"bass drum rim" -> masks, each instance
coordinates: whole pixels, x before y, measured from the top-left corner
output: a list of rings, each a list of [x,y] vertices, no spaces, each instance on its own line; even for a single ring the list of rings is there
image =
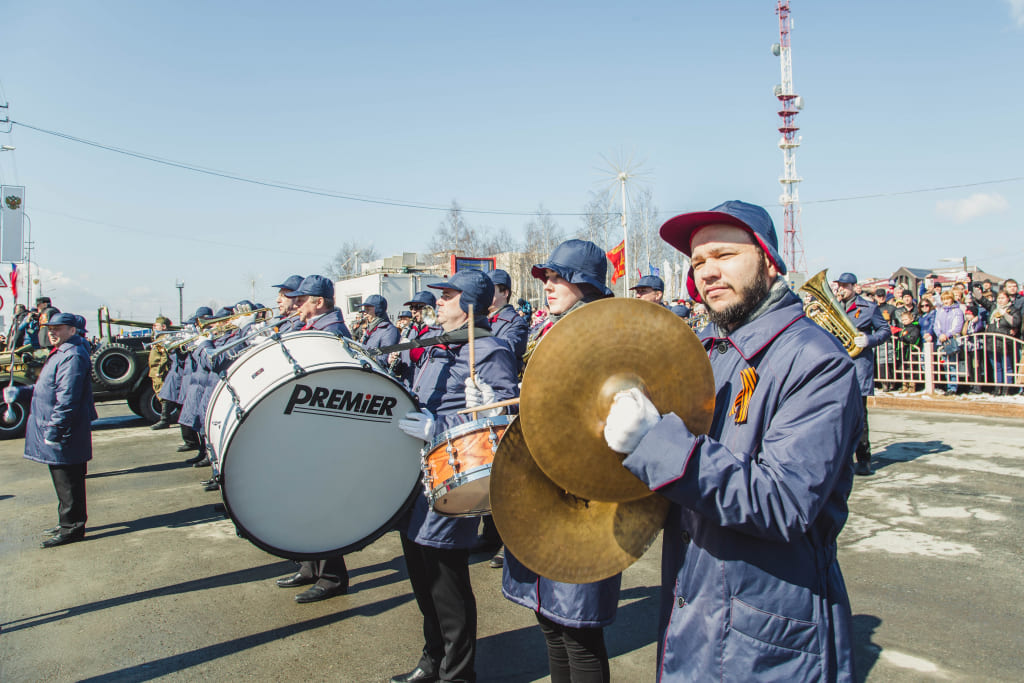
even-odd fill
[[[227,491],[225,471],[229,460],[227,454],[234,436],[241,427],[260,404],[274,394],[279,385],[266,391],[252,403],[242,419],[235,424],[231,432],[231,438],[222,438],[222,442],[226,442],[223,453],[219,454],[220,464],[220,490],[225,510],[236,528],[238,535],[269,554],[286,559],[297,560],[312,560],[331,557],[339,557],[363,549],[396,527],[399,520],[410,510],[418,495],[422,495],[422,472],[416,477],[411,490],[400,507],[385,524],[355,542],[336,549],[313,553],[308,553],[284,550],[259,539],[239,521],[233,512]],[[372,372],[389,381],[407,396],[414,407],[420,405],[405,385],[387,373],[368,370],[353,366],[352,371],[363,371]],[[317,369],[297,377],[308,377],[321,372],[337,369],[337,365]]]

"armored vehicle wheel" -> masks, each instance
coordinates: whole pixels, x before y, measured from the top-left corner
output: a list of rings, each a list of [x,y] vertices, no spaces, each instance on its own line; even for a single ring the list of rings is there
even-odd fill
[[[151,384],[146,383],[143,387],[142,392],[129,400],[129,405],[135,413],[141,416],[149,423],[155,423],[160,419],[161,413],[161,402],[156,396]]]

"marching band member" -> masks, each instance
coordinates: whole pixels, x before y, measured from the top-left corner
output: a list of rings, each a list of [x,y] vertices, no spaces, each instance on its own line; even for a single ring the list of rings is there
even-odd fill
[[[430,510],[425,496],[417,496],[413,507],[400,525],[402,548],[412,588],[423,619],[424,647],[419,661],[412,671],[391,678],[392,683],[432,683],[436,681],[476,681],[475,662],[477,612],[468,569],[469,552],[476,542],[478,518],[443,517]],[[457,414],[461,409],[516,397],[518,393],[515,357],[506,344],[490,336],[474,340],[475,368],[470,368],[470,346],[460,343],[427,347],[412,388],[419,399],[421,412],[410,413],[398,424],[405,433],[428,443],[450,427],[465,422],[470,416]],[[488,329],[486,312],[493,298],[493,283],[480,271],[458,271],[448,281],[429,286],[441,290],[436,319],[447,333],[470,326]],[[489,409],[482,416],[499,414],[502,409]],[[472,305],[476,321],[470,320],[468,306]],[[475,369],[476,382],[469,379]]]
[[[304,279],[297,289],[283,295],[294,300],[297,306],[297,312],[302,325],[292,327],[291,331],[312,329],[331,332],[341,337],[352,338],[344,321],[341,311],[335,307],[333,280],[320,275],[310,275]]]
[[[848,516],[847,500],[853,480],[850,454],[856,446],[862,423],[860,394],[854,363],[836,338],[805,316],[803,306],[782,277],[787,268],[779,256],[775,228],[764,208],[731,200],[709,211],[679,215],[661,226],[661,238],[693,259],[687,286],[694,299],[706,302],[711,323],[700,336],[711,362],[716,388],[715,412],[709,435],[694,435],[675,413],[662,414],[638,388],[616,394],[606,421],[605,440],[614,451],[627,454],[623,466],[671,502],[663,534],[661,608],[657,674],[658,681],[725,680],[830,681],[853,680],[851,609],[836,554],[836,540]]]
[[[302,285],[303,277],[299,275],[291,275],[284,282],[273,287],[278,289],[278,294],[276,300],[278,314],[272,321],[272,326],[277,328],[279,333],[291,332],[297,326],[301,327],[301,322],[298,316],[298,307],[295,298],[288,296]]]
[[[853,343],[863,350],[853,361],[859,381],[864,418],[863,427],[855,453],[856,463],[855,474],[865,476],[873,474],[870,463],[871,457],[867,408],[867,397],[874,394],[875,355],[874,348],[883,344],[891,338],[892,334],[888,321],[877,304],[855,294],[854,287],[857,283],[857,277],[851,273],[842,273],[835,282],[835,292],[837,300],[845,307],[846,315],[859,333]]]
[[[189,388],[192,365],[190,356],[183,347],[179,347],[173,351],[173,364],[158,395],[160,401],[170,401],[179,406],[183,405]],[[189,425],[182,421],[179,413],[178,423],[180,427],[183,444],[177,448],[177,452],[186,452],[192,450],[198,450],[197,455],[184,461],[196,467],[207,456],[197,433]],[[192,317],[185,321],[185,329],[196,329],[192,327],[200,320],[212,317],[213,311],[208,307],[204,306],[198,308]]]
[[[635,285],[629,288],[634,292],[635,298],[658,304],[663,306],[664,286],[664,281],[658,276],[652,275],[648,275],[640,278]]]
[[[369,320],[364,327],[363,344],[367,349],[375,349],[397,344],[400,336],[398,329],[388,321],[387,311],[388,301],[381,295],[370,295],[361,305],[364,315]]]
[[[497,269],[488,273],[495,287],[495,295],[488,311],[493,336],[505,340],[513,351],[517,359],[521,361],[526,349],[527,341],[529,334],[529,324],[527,320],[518,314],[514,306],[509,303],[511,295],[511,277],[505,270]]]
[[[503,594],[507,599],[534,611],[547,644],[550,675],[553,683],[607,682],[610,678],[608,657],[602,629],[615,620],[621,583],[621,574],[594,583],[572,584],[554,581],[538,575],[525,567],[506,548],[502,586]],[[543,281],[549,312],[546,322],[531,331],[526,361],[546,333],[565,315],[590,302],[614,296],[606,286],[607,262],[604,250],[592,242],[574,239],[558,245],[545,263],[532,266],[532,276]]]
[[[148,361],[150,378],[154,393],[159,394],[165,378],[170,371],[172,362],[167,351],[162,345],[154,343],[151,347]],[[161,412],[158,421],[151,426],[151,430],[161,430],[169,428],[175,404],[169,401],[160,400]],[[155,341],[157,332],[165,331],[171,326],[171,321],[161,314],[156,318],[152,328]]]
[[[435,318],[434,309],[436,305],[436,298],[431,292],[424,290],[416,293],[411,300],[404,303],[412,315],[412,319],[406,339],[413,340],[439,334],[443,331],[437,327],[432,327],[431,323]],[[411,387],[417,369],[425,351],[425,348],[416,348],[394,353],[389,355],[389,364],[394,372],[407,386]]]

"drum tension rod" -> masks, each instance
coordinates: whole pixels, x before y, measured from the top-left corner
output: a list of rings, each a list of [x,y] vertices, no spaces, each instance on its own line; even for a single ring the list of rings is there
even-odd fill
[[[306,374],[306,370],[299,365],[281,341],[280,334],[276,331],[272,337],[277,342],[279,347],[287,360],[289,361],[292,367],[293,373],[296,377],[301,377]]]

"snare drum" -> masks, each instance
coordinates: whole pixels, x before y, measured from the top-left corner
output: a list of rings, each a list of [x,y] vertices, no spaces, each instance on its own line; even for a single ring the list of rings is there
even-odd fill
[[[485,515],[490,512],[489,482],[492,462],[500,440],[512,418],[506,414],[460,424],[442,433],[428,446],[421,450],[424,491],[432,509],[441,515],[455,517]]]
[[[241,534],[266,552],[293,559],[313,559],[360,550],[387,531],[415,498],[420,471],[418,453],[423,443],[402,433],[396,423],[417,406],[407,391],[356,343],[325,332],[303,330],[262,342],[239,357],[213,391],[206,417],[207,442],[220,466],[225,507]]]

